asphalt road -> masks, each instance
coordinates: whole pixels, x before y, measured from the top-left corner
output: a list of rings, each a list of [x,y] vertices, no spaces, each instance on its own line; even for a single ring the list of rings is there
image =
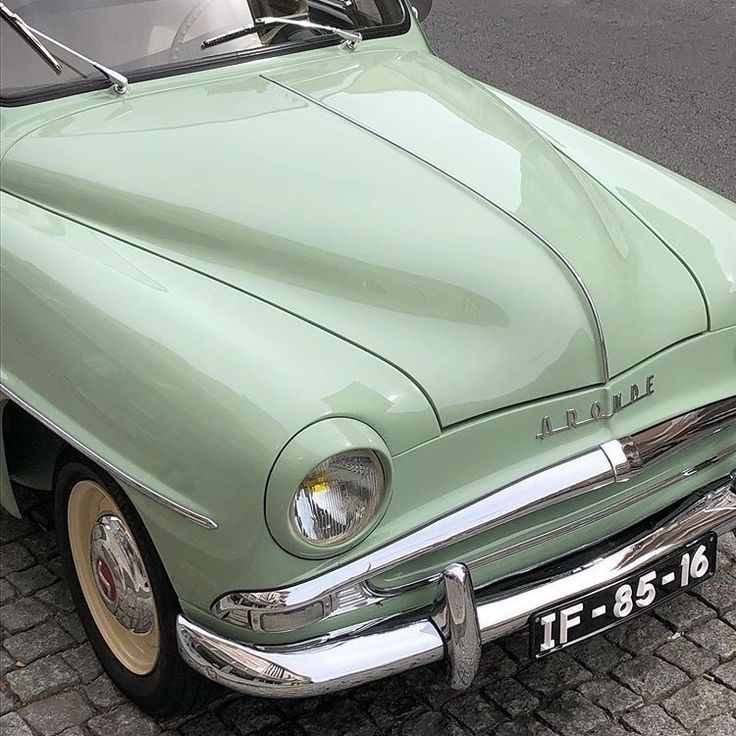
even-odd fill
[[[437,54],[467,73],[544,108],[654,160],[736,201],[736,2],[732,0],[435,0],[433,10],[425,26]]]

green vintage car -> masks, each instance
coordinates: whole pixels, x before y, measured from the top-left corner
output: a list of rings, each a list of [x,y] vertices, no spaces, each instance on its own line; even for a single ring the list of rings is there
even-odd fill
[[[736,205],[571,124],[460,73],[434,56],[417,22],[429,4],[384,0],[18,0],[2,6],[2,504],[18,515],[17,487],[53,492],[60,554],[87,634],[112,679],[138,704],[161,715],[197,707],[217,683],[258,697],[300,697],[340,690],[444,658],[451,686],[462,690],[474,679],[483,643],[528,626],[531,656],[545,657],[651,608],[713,575],[719,538],[736,526]]]

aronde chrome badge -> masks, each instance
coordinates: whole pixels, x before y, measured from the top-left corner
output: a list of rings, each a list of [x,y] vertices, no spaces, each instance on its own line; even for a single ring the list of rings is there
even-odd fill
[[[552,417],[548,415],[543,417],[541,421],[541,431],[535,436],[541,440],[562,432],[572,430],[589,423],[608,419],[628,407],[652,395],[655,390],[655,374],[648,376],[641,387],[638,383],[631,383],[628,394],[625,398],[623,392],[612,393],[609,411],[600,400],[595,400],[590,406],[587,416],[583,415],[575,408],[568,409],[565,414],[565,423],[557,426],[554,425]]]

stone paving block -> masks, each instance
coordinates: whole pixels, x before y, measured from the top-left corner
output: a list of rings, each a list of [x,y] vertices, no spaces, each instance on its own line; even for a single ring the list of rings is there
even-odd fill
[[[673,632],[655,618],[649,615],[644,615],[618,626],[607,633],[607,638],[616,645],[632,654],[650,654],[659,646],[670,640]]]
[[[43,736],[55,736],[70,727],[79,725],[87,721],[95,713],[79,693],[73,691],[55,695],[43,700],[37,701],[21,709],[19,713],[29,724],[33,729]]]
[[[0,540],[3,544],[11,542],[28,535],[34,531],[35,527],[26,519],[19,519],[4,511],[0,517]]]
[[[5,576],[10,573],[26,569],[32,567],[35,563],[35,559],[22,544],[14,542],[9,544],[3,544],[0,548],[0,576]]]
[[[215,709],[215,713],[225,725],[229,726],[239,734],[247,734],[273,726],[281,722],[282,718],[278,705],[274,702],[245,697],[241,697]]]
[[[300,719],[299,726],[305,731],[308,736],[377,736],[379,732],[377,728],[368,717],[366,713],[344,696],[329,701],[327,707],[310,713],[309,717]],[[443,722],[452,723],[440,713],[432,711],[431,715]],[[430,714],[424,714],[416,720],[408,723],[417,723]]]
[[[441,713],[431,710],[414,720],[404,722],[393,729],[389,732],[391,736],[438,736],[468,736],[469,732],[457,723]],[[367,733],[373,733],[369,730],[365,730],[361,724],[356,724],[356,731],[314,731],[307,729],[306,731],[309,736],[314,736],[328,733],[332,736],[339,733],[351,736],[362,736]]]
[[[735,660],[723,665],[714,671],[714,676],[717,681],[721,682],[734,691],[736,691],[736,660]]]
[[[59,578],[63,578],[64,574],[64,570],[61,561],[58,556],[45,561],[45,566],[54,574]]]
[[[0,715],[4,715],[12,711],[16,710],[19,705],[19,701],[14,694],[6,688],[4,689],[0,689]]]
[[[608,672],[616,666],[631,656],[617,645],[602,636],[596,636],[570,648],[569,653],[586,668],[592,672],[599,674]]]
[[[48,608],[41,602],[34,598],[18,598],[17,600],[5,605],[0,608],[0,623],[3,629],[9,633],[13,634],[25,631],[39,624],[48,618],[50,613]]]
[[[572,658],[568,652],[564,651],[534,662],[517,674],[517,679],[529,689],[535,692],[547,695],[567,689],[575,688],[583,682],[592,678],[592,674]]]
[[[114,684],[106,674],[102,674],[84,688],[85,694],[94,707],[100,711],[108,710],[117,705],[125,703],[127,699]]]
[[[80,679],[84,684],[90,682],[102,673],[102,667],[94,651],[88,642],[78,647],[63,652],[62,656],[66,662],[76,670]]]
[[[179,732],[184,736],[233,736],[237,733],[226,726],[221,720],[211,713],[206,713],[186,723],[179,728]]]
[[[624,730],[621,726],[609,724],[600,729],[597,729],[591,732],[588,736],[630,736],[630,732]]]
[[[0,675],[4,675],[9,672],[15,668],[15,661],[8,653],[3,650],[0,650]]]
[[[665,712],[660,705],[650,705],[622,714],[621,720],[626,726],[642,736],[688,736],[687,732],[681,725]]]
[[[110,712],[93,717],[86,724],[90,731],[97,736],[153,736],[160,733],[160,728],[154,720],[140,711],[137,707],[131,704],[126,704]]]
[[[8,674],[6,678],[12,690],[24,704],[51,695],[68,686],[78,682],[78,674],[65,661],[58,653],[50,657],[38,660],[26,666]]]
[[[687,675],[676,667],[662,660],[651,655],[642,655],[618,666],[613,672],[614,676],[621,682],[649,702],[656,702],[678,690],[689,682]]]
[[[707,604],[716,609],[719,613],[723,614],[736,608],[736,579],[730,575],[716,575],[705,582],[697,588],[697,594],[705,600]]]
[[[722,661],[728,660],[736,656],[736,631],[726,623],[718,619],[714,619],[688,632],[688,638],[711,652]]]
[[[30,728],[17,713],[9,713],[0,717],[0,734],[3,736],[34,736]]]
[[[393,725],[411,717],[415,717],[421,714],[426,708],[412,688],[403,686],[403,681],[398,678],[382,680],[354,690],[352,695],[361,708],[365,710],[380,729],[386,730]]]
[[[484,646],[482,652],[482,656],[477,675],[474,685],[480,687],[484,686],[506,677],[513,676],[519,669],[518,663],[514,660],[499,646],[495,643],[491,643]]]
[[[545,725],[536,720],[530,718],[526,718],[517,721],[509,722],[503,724],[497,728],[494,736],[558,736]]]
[[[9,637],[5,640],[4,645],[10,655],[17,660],[27,664],[39,658],[54,654],[68,648],[72,645],[72,641],[67,633],[54,622],[47,622],[29,631],[22,632]]]
[[[696,736],[736,736],[736,718],[728,715],[724,714],[704,722],[697,727]]]
[[[736,565],[736,534],[722,535],[718,541],[718,550],[719,554],[725,561],[725,566],[731,566]]]
[[[40,529],[36,526],[33,533],[23,538],[23,545],[40,561],[45,563],[58,556],[55,533]]]
[[[58,611],[71,612],[75,610],[75,606],[69,593],[68,587],[65,582],[60,581],[55,584],[37,593],[36,597],[52,608]]]
[[[668,712],[687,728],[691,730],[701,722],[720,714],[736,709],[736,692],[718,683],[705,679],[700,679],[691,683],[664,701],[663,706]]]
[[[533,719],[529,718],[503,724],[496,730],[495,736],[558,736],[548,727]]]
[[[57,620],[60,625],[72,639],[75,643],[80,644],[87,640],[86,632],[84,630],[81,620],[76,612],[72,612],[58,617]]]
[[[514,719],[530,713],[536,709],[540,701],[535,695],[513,678],[507,678],[487,687],[483,690],[489,698],[510,717]]]
[[[521,630],[497,642],[514,660],[524,666],[530,663],[528,632],[527,630]]]
[[[684,594],[667,601],[656,608],[656,615],[676,630],[680,632],[684,632],[713,618],[717,615],[715,610],[693,595],[689,594]]]
[[[0,580],[0,605],[4,605],[14,600],[18,595],[18,591],[5,577]]]
[[[444,711],[462,725],[478,736],[491,733],[497,726],[505,721],[506,717],[496,706],[491,704],[478,692],[469,692],[448,702],[444,707]]]
[[[699,677],[704,673],[718,666],[720,660],[711,652],[701,647],[683,636],[660,647],[657,651],[658,656],[686,672],[692,677]]]
[[[539,710],[540,717],[551,726],[553,730],[565,736],[578,736],[592,732],[612,723],[608,715],[601,709],[594,705],[586,698],[578,692],[572,691],[566,691],[546,705],[542,706]]]
[[[400,678],[416,695],[422,702],[429,703],[432,707],[437,709],[452,698],[457,697],[457,692],[452,690],[448,685],[446,667],[443,662],[437,664],[408,671]]]
[[[608,712],[615,715],[634,708],[642,706],[644,702],[641,696],[636,694],[622,685],[609,678],[582,683],[578,689],[583,696]]]
[[[53,584],[58,578],[42,565],[37,565],[26,570],[11,573],[7,576],[7,580],[15,586],[21,595],[27,596],[33,593]]]

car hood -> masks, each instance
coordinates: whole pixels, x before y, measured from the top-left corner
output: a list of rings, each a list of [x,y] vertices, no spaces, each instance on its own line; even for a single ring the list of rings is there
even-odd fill
[[[445,427],[500,408],[600,383],[679,341],[708,329],[702,293],[686,265],[635,216],[489,91],[426,53],[372,50],[368,43],[353,54],[340,50],[288,57],[194,84],[190,81],[148,94],[134,90],[123,99],[48,123],[14,144],[5,157],[3,186],[14,193],[268,301],[385,359],[421,386]]]

